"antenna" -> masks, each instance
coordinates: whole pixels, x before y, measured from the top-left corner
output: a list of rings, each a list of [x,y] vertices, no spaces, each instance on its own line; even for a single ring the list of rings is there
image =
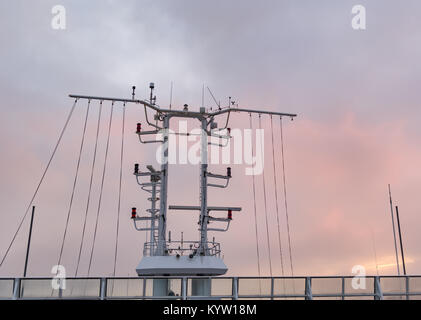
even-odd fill
[[[169,108],[171,111],[172,107],[172,103],[173,89],[173,83],[171,80],[170,93],[170,101]]]
[[[153,92],[155,87],[154,83],[151,82],[149,86],[150,90],[150,100],[149,100],[152,105],[155,105],[156,101],[156,96],[153,95]]]
[[[135,98],[135,92],[136,86],[133,86],[132,89],[132,100],[136,99]]]
[[[205,84],[203,84],[202,89],[202,108],[204,108],[204,100],[205,88]]]

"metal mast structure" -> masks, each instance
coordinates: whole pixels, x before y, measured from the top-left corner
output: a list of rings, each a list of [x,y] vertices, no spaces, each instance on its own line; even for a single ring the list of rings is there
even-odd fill
[[[147,166],[148,171],[141,172],[139,164],[135,164],[134,173],[138,183],[144,191],[150,193],[151,208],[146,210],[149,215],[143,216],[138,216],[136,208],[132,208],[132,219],[137,231],[150,231],[150,241],[144,244],[143,257],[136,269],[138,276],[214,276],[226,274],[227,268],[220,256],[221,251],[219,243],[208,241],[208,231],[227,231],[231,222],[233,211],[241,211],[241,207],[217,207],[208,205],[208,187],[226,188],[231,178],[231,168],[227,168],[226,175],[214,174],[208,171],[208,137],[214,137],[227,140],[231,138],[228,126],[231,113],[267,114],[295,118],[296,114],[258,110],[234,108],[230,105],[226,108],[219,107],[216,111],[208,111],[202,106],[199,112],[189,110],[186,104],[182,110],[165,109],[158,106],[154,94],[154,84],[150,83],[150,95],[149,100],[136,100],[133,86],[132,99],[100,97],[95,96],[71,95],[70,98],[117,102],[130,103],[143,105],[147,124],[154,129],[149,131],[143,131],[141,123],[137,124],[136,132],[141,143],[162,143],[162,159],[160,171],[155,170],[151,165]],[[168,205],[168,168],[170,121],[175,118],[195,119],[200,122],[201,130],[200,137],[201,141],[200,186],[200,202],[199,206]],[[172,241],[166,238],[167,228],[167,209],[171,210],[194,211],[199,212],[199,227],[200,237],[198,241]],[[210,295],[210,278],[195,279],[192,284],[192,294],[198,296]],[[169,291],[169,284],[167,279],[154,279],[153,292],[155,296],[166,296]],[[226,114],[225,126],[219,129],[215,119]],[[225,228],[208,228],[211,222],[227,223]],[[144,136],[161,134],[162,140],[143,140]],[[226,217],[215,217],[210,215],[211,212],[228,212]],[[223,180],[225,184],[208,183],[208,178]],[[141,221],[151,222],[145,227],[138,227],[136,223]],[[148,111],[156,112],[152,121],[148,116]],[[139,181],[145,177],[150,177],[149,181]],[[180,136],[184,133],[172,133]]]

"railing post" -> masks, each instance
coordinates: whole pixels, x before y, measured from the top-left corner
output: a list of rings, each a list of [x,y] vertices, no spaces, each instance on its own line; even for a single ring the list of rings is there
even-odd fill
[[[182,279],[182,284],[181,288],[182,294],[182,300],[187,300],[187,279],[188,278],[184,277]]]
[[[374,285],[374,292],[375,296],[374,299],[377,300],[383,300],[383,295],[380,283],[380,278],[379,276],[375,276]]]
[[[233,280],[232,285],[232,292],[233,300],[238,300],[238,277],[233,277],[232,282]]]
[[[146,295],[146,291],[147,279],[146,278],[143,278],[143,298],[144,300]]]
[[[342,295],[341,299],[344,300],[345,300],[345,277],[342,277],[342,292],[341,290]]]
[[[313,299],[312,292],[311,283],[311,279],[310,277],[306,277],[305,282],[305,300],[311,300]]]
[[[105,278],[101,278],[100,287],[100,300],[104,300],[106,299],[107,283],[107,279]]]
[[[21,280],[20,278],[16,278],[14,279],[13,290],[13,300],[17,300],[20,299],[20,294]]]
[[[405,277],[406,285],[406,300],[409,300],[409,290],[410,292],[409,283],[409,276],[407,276]]]
[[[274,298],[274,279],[275,278],[271,277],[271,300],[275,299]]]

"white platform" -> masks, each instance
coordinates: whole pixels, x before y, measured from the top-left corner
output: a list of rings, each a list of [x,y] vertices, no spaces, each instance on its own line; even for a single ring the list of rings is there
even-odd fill
[[[212,276],[223,275],[228,271],[227,267],[221,259],[215,256],[195,256],[191,258],[188,256],[182,256],[178,257],[174,256],[151,256],[147,257],[143,257],[136,269],[137,274],[140,276],[194,276]]]

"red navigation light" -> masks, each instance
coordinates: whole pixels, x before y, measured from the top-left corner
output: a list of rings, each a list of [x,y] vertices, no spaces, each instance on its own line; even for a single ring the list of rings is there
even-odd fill
[[[134,219],[137,217],[136,208],[134,208],[136,207],[132,208],[132,211],[131,218]]]
[[[228,210],[228,218],[227,216],[228,220],[232,220],[232,210]]]
[[[141,131],[141,123],[137,123],[137,126],[136,133],[138,133],[138,135]]]

